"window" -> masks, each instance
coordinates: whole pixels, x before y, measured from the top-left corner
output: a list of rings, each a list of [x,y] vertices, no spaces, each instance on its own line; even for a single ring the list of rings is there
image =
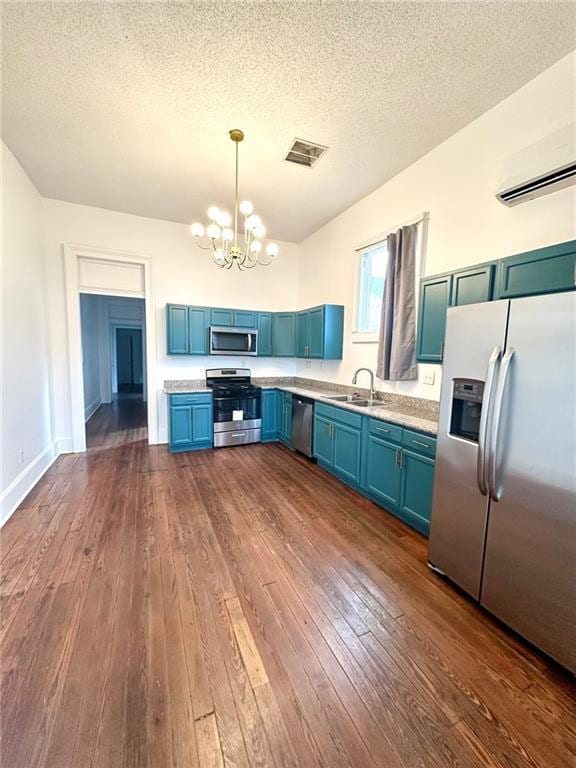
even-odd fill
[[[378,332],[380,327],[381,313],[388,254],[387,242],[385,241],[360,252],[360,273],[358,302],[357,325],[356,329],[358,333],[374,334]]]

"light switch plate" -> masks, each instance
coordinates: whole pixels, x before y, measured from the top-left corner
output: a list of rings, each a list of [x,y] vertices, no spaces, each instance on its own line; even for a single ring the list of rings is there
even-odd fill
[[[430,371],[426,373],[425,373],[423,377],[423,383],[427,385],[433,385],[435,381],[435,373],[434,371]]]

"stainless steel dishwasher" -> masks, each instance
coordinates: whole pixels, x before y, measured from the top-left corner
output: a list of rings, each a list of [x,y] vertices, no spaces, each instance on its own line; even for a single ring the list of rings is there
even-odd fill
[[[313,415],[313,401],[304,397],[293,395],[292,400],[292,447],[310,458],[312,455],[312,437]]]

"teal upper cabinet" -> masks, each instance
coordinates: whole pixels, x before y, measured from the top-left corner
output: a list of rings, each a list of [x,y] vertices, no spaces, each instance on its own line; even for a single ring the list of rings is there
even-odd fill
[[[306,310],[298,313],[296,317],[296,357],[307,357],[307,350],[309,342],[310,330],[310,321],[309,312]]]
[[[272,356],[273,352],[272,339],[272,333],[273,315],[269,312],[260,312],[257,314],[256,325],[258,332],[258,356]]]
[[[210,322],[212,326],[226,327],[257,328],[257,313],[249,310],[239,310],[216,308],[211,308],[211,318]]]
[[[249,328],[253,329],[257,327],[257,313],[253,311],[243,310],[234,310],[234,327]]]
[[[505,299],[574,289],[576,285],[576,240],[563,243],[516,255],[502,260],[498,264],[496,287],[496,298]]]
[[[226,309],[212,308],[211,313],[210,323],[212,326],[223,327],[232,327],[234,324],[233,310]]]
[[[492,297],[495,270],[496,266],[495,263],[481,265],[470,269],[458,271],[453,274],[452,291],[450,304],[454,306],[467,305],[467,304],[490,301]]]
[[[180,355],[207,355],[209,351],[208,339],[210,326],[258,329],[258,356],[303,357],[322,359],[342,359],[344,306],[338,305],[324,305],[299,312],[257,312],[249,310],[197,307],[183,305],[167,304],[167,354]]]
[[[195,307],[188,307],[189,329],[189,354],[198,355],[204,355],[208,354],[209,311],[207,308]]]
[[[324,305],[299,312],[297,316],[297,346],[296,353],[298,357],[321,359],[342,359],[344,309],[343,305]]]
[[[450,274],[421,279],[416,357],[419,362],[426,362],[437,363],[442,362],[447,309],[449,305],[451,296],[453,275]]]
[[[295,357],[296,333],[296,317],[295,313],[283,312],[285,313],[275,313],[273,319],[273,352],[274,356]]]
[[[167,305],[167,348],[168,354],[179,355],[206,355],[208,351],[208,331],[210,315],[210,309],[199,307],[191,307],[180,305]]]
[[[168,354],[189,354],[189,336],[188,313],[188,307],[180,305],[167,305],[167,346]]]

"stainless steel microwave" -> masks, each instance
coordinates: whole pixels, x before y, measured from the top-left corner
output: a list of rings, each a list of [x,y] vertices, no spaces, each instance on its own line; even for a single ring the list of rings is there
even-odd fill
[[[210,327],[210,355],[225,355],[230,356],[247,355],[256,356],[258,353],[258,331],[239,328],[223,327]]]

